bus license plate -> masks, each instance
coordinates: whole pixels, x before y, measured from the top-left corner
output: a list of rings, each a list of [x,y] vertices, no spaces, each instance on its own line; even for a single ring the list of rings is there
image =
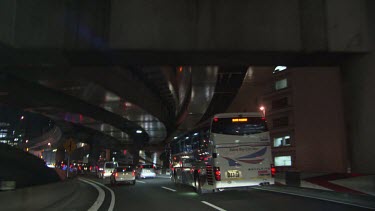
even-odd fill
[[[227,178],[239,178],[240,176],[240,171],[236,170],[228,170],[226,174],[227,176]]]

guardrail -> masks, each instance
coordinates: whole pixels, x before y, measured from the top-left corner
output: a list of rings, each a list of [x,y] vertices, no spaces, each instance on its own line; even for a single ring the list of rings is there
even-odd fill
[[[2,210],[41,210],[59,202],[64,199],[72,195],[78,188],[78,181],[74,180],[66,180],[68,181],[47,184],[47,185],[36,186],[25,188],[18,189],[10,191],[4,191],[0,192],[0,202]]]

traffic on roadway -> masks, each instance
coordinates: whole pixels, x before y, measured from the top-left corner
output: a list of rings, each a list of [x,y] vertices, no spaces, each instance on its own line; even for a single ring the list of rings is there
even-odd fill
[[[105,179],[99,179],[93,176],[83,176],[79,178],[79,182],[87,184],[87,188],[95,189],[98,196],[91,206],[86,208],[89,210],[126,210],[130,209],[145,210],[243,210],[337,210],[368,210],[368,208],[337,201],[324,200],[303,196],[303,190],[300,195],[294,195],[283,193],[273,192],[262,190],[255,188],[250,188],[235,190],[228,190],[220,192],[203,194],[197,194],[194,188],[184,185],[175,185],[171,180],[170,176],[166,175],[159,175],[155,178],[151,179],[136,179],[136,185],[130,184],[111,184],[109,180]]]

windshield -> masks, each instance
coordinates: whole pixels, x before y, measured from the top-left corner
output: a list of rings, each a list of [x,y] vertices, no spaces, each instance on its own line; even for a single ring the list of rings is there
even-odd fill
[[[146,169],[150,168],[153,168],[153,165],[142,165],[141,168],[148,168]]]
[[[116,168],[114,167],[118,166],[113,163],[106,163],[105,166],[105,168]]]
[[[124,166],[126,167],[117,167],[116,170],[118,172],[129,172],[133,171],[133,168],[129,166]]]
[[[212,123],[212,133],[224,134],[229,135],[248,135],[266,132],[268,131],[266,122],[264,118],[260,117],[247,117],[239,118],[235,117],[237,118],[219,118],[215,119]]]

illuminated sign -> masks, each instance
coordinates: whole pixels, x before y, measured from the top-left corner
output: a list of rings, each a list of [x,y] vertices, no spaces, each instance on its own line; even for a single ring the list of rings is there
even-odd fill
[[[233,117],[232,122],[246,122],[249,120],[246,118],[234,118]]]

